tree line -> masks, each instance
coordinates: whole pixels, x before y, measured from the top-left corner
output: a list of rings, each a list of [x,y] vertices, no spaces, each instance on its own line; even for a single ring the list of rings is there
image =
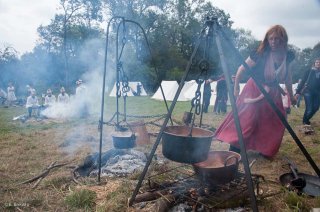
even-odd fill
[[[9,81],[14,83],[18,91],[23,92],[26,84],[33,84],[36,88],[44,90],[49,87],[56,89],[63,85],[69,90],[74,87],[74,82],[84,74],[94,71],[102,74],[103,70],[106,41],[106,26],[111,17],[121,16],[139,23],[144,29],[148,39],[147,44],[140,28],[132,24],[127,24],[119,27],[119,21],[112,22],[111,27],[108,52],[109,58],[107,80],[110,86],[114,83],[116,66],[115,61],[116,48],[124,48],[121,60],[129,81],[142,81],[147,91],[152,92],[157,88],[162,80],[180,80],[185,71],[188,62],[198,40],[200,32],[204,26],[207,17],[216,17],[219,24],[243,57],[246,58],[252,50],[256,48],[259,43],[247,29],[233,29],[230,15],[218,8],[213,6],[211,2],[207,0],[121,0],[60,0],[58,10],[49,25],[42,25],[38,27],[38,33],[40,38],[32,51],[19,56],[18,52],[11,46],[0,47],[0,87],[5,89]],[[209,75],[217,75],[221,74],[219,58],[215,42],[213,38],[209,41],[203,41],[192,65],[189,79],[196,79],[199,75],[199,63],[204,59],[209,60]],[[320,42],[312,48],[300,49],[291,43],[290,48],[296,53],[296,64],[293,76],[294,83],[298,80],[312,63],[313,59],[320,56]],[[230,72],[234,73],[239,63],[227,46],[223,45]],[[116,37],[118,31],[119,45],[116,47]],[[153,52],[151,56],[148,48]]]

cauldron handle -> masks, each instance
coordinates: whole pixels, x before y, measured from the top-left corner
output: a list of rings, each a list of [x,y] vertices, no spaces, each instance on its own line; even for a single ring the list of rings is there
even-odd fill
[[[238,157],[236,155],[232,155],[228,157],[227,158],[224,163],[224,167],[228,166],[227,165],[227,163],[230,159],[235,158],[236,160],[236,166],[238,166],[239,162]]]

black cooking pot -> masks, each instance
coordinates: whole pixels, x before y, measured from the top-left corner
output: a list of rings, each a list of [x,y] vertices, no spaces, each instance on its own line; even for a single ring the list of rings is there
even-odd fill
[[[303,173],[297,173],[297,176],[304,179],[306,183],[304,187],[298,192],[300,192],[304,193],[310,196],[316,197],[320,196],[320,179],[319,177]],[[279,177],[281,184],[285,187],[291,190],[295,190],[295,185],[292,183],[296,178],[293,173],[286,173],[282,175]]]
[[[136,137],[134,133],[130,132],[117,132],[112,135],[113,140],[113,144],[114,148],[119,149],[124,149],[133,148],[135,145]]]
[[[208,130],[200,128],[193,127],[192,130],[187,126],[169,126],[164,129],[162,140],[162,151],[164,156],[169,159],[177,162],[186,163],[197,163],[206,160],[207,158],[211,143],[214,133]],[[191,136],[189,135],[191,131]]]

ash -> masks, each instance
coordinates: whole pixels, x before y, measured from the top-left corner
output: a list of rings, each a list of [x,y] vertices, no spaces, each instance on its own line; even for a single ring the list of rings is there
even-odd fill
[[[113,156],[109,158],[105,164],[101,167],[101,175],[104,176],[112,177],[119,176],[126,176],[135,172],[143,169],[145,165],[147,160],[146,155],[142,152],[131,149],[129,150],[123,150],[122,154],[118,154]],[[91,172],[89,176],[97,176],[98,172],[97,168]]]
[[[176,205],[168,211],[171,212],[188,212],[186,211],[190,212],[188,211],[192,212],[192,207],[187,204],[183,203]]]

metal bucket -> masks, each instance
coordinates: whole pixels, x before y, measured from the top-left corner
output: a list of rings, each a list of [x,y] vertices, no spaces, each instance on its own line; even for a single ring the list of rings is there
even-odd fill
[[[135,134],[131,132],[117,132],[112,135],[113,140],[113,144],[114,148],[119,149],[126,149],[135,147],[135,143],[136,139]]]
[[[207,160],[207,158],[211,143],[214,133],[211,131],[205,129],[193,127],[191,133],[190,137],[190,127],[186,126],[169,126],[164,129],[162,140],[162,152],[165,157],[171,160],[182,163],[196,163]]]

